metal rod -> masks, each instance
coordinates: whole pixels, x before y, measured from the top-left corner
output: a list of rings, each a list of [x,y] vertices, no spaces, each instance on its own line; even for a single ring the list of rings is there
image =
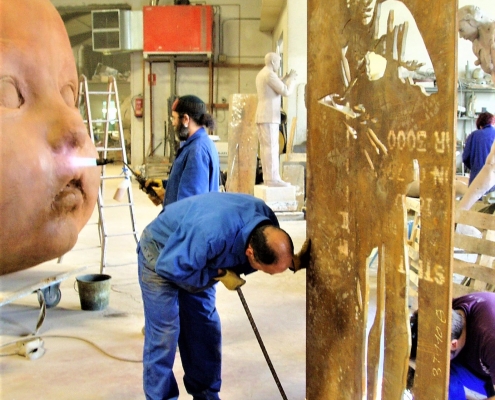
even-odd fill
[[[257,328],[253,318],[251,314],[246,301],[240,287],[236,289],[248,318],[262,351],[274,379],[283,399],[288,400],[286,395],[279,380],[275,370],[271,361],[264,345],[260,334]]]

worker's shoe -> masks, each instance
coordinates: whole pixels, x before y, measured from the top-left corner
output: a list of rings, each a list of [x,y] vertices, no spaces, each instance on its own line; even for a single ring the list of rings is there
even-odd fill
[[[280,180],[270,180],[265,182],[265,185],[271,187],[290,187],[291,185],[290,183]]]
[[[301,249],[297,254],[293,256],[293,266],[289,268],[291,271],[296,272],[301,269],[309,267],[310,257],[311,244],[311,240],[310,239],[306,239],[306,240],[301,248]]]

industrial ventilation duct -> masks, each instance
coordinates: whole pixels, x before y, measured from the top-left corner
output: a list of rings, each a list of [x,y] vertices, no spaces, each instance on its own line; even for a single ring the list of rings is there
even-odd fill
[[[92,35],[93,51],[109,54],[132,51],[138,51],[143,49],[143,15],[142,11],[136,11],[115,9],[109,10],[96,10],[92,11]]]

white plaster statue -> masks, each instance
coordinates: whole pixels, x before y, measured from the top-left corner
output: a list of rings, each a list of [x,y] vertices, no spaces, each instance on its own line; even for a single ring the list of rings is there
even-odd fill
[[[0,275],[21,270],[58,257],[70,250],[75,245],[79,233],[92,214],[95,206],[100,178],[100,167],[77,167],[75,160],[80,157],[96,159],[97,153],[76,104],[78,91],[78,78],[75,61],[65,26],[58,12],[49,0],[0,0]]]
[[[258,74],[256,78],[256,84],[258,99],[256,119],[260,144],[262,170],[264,184],[268,186],[290,186],[290,184],[281,180],[279,169],[279,125],[281,121],[281,96],[289,96],[294,90],[297,74],[293,69],[281,79],[277,73],[280,67],[281,57],[276,53],[271,52],[265,55],[265,66]]]
[[[484,72],[491,74],[492,80],[495,84],[495,21],[482,12],[481,8],[471,5],[460,8],[458,13],[459,31],[460,37],[473,42],[473,51],[478,59],[475,64],[480,65]],[[468,187],[467,191],[459,203],[456,209],[463,210],[470,209],[479,198],[495,184],[495,143],[493,143],[491,150],[482,169]]]
[[[484,13],[478,6],[468,5],[459,9],[458,14],[459,36],[464,39],[472,41],[473,45],[473,52],[478,59],[475,61],[475,65],[479,65],[485,73],[491,74],[492,82],[495,82],[495,21]]]

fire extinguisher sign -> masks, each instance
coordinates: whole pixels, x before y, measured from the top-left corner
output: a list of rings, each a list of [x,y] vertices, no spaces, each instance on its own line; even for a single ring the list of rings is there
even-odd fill
[[[136,96],[134,100],[134,111],[135,117],[140,118],[143,116],[143,101],[144,103],[143,97],[139,96]]]

